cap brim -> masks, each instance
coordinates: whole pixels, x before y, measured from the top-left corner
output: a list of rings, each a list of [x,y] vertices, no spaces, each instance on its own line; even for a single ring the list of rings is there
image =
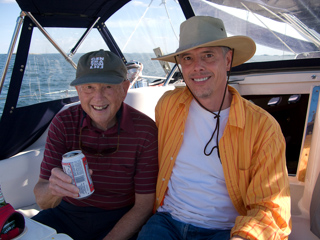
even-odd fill
[[[109,76],[105,74],[107,73],[100,74],[94,73],[95,74],[90,74],[84,75],[78,78],[77,78],[70,83],[70,86],[75,86],[84,84],[95,83],[111,84],[113,85],[122,83],[125,79],[121,76],[118,76],[113,73],[112,72]]]
[[[198,45],[182,50],[178,51],[174,53],[155,58],[152,58],[152,60],[158,60],[176,63],[175,57],[183,53],[197,48],[204,47],[213,47],[217,46],[224,47],[222,46],[228,47],[232,49],[234,49],[234,54],[232,67],[237,66],[247,61],[252,58],[253,55],[255,54],[256,48],[255,42],[250,38],[246,36],[232,36],[234,37],[230,37]]]

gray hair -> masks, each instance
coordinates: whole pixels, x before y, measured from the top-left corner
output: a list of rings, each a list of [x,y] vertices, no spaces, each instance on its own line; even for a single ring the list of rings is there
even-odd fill
[[[227,53],[227,52],[231,50],[230,48],[225,46],[221,46],[222,52],[225,57]]]

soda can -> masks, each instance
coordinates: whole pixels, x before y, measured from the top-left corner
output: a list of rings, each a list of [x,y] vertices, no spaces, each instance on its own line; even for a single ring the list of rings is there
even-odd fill
[[[84,154],[83,154],[81,150],[74,150],[63,155],[62,163],[63,171],[72,178],[72,184],[73,184],[79,188],[79,194],[77,198],[78,199],[80,199],[85,198],[89,196],[94,192],[94,188],[92,180],[89,171],[87,160]]]

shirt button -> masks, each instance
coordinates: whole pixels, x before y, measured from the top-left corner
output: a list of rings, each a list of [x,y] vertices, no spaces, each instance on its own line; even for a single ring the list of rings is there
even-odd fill
[[[181,135],[185,134],[183,133],[182,131]]]
[[[173,160],[173,157],[171,157],[170,160]]]
[[[163,178],[162,181],[165,181],[165,178]]]

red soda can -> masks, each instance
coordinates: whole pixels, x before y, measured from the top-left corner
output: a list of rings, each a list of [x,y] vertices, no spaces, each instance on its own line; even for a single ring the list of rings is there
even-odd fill
[[[85,198],[89,196],[94,192],[94,188],[92,180],[89,171],[87,160],[84,154],[83,154],[81,150],[74,150],[63,155],[62,163],[63,171],[72,178],[72,184],[73,184],[79,188],[79,194],[77,198],[78,199],[80,199]]]

